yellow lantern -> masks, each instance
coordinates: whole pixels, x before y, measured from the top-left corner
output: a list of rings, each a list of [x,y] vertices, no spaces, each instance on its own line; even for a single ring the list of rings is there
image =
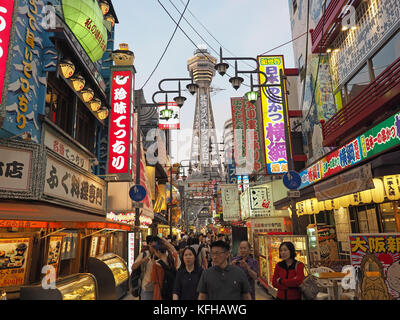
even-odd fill
[[[318,213],[318,205],[317,200],[316,198],[313,198],[305,200],[305,204],[306,214],[314,214]]]
[[[105,20],[111,23],[112,27],[114,27],[115,23],[115,19],[113,15],[109,14],[108,13],[105,17]]]
[[[110,6],[108,2],[109,1],[104,0],[100,0],[102,1],[99,1],[99,5],[101,10],[103,14],[104,15],[105,15],[109,12]]]
[[[298,202],[296,204],[296,211],[298,216],[300,216],[304,214],[305,213],[305,209],[304,202],[302,201]]]
[[[93,98],[90,102],[90,107],[93,112],[97,112],[100,108],[102,104],[100,99],[98,98]]]
[[[385,194],[384,185],[382,180],[377,178],[374,178],[373,180],[374,186],[375,188],[371,190],[372,198],[373,202],[377,203],[381,203],[384,202],[385,198]]]
[[[332,205],[333,209],[337,209],[336,210],[340,208],[339,198],[336,198],[331,200],[332,201]]]
[[[348,208],[350,204],[350,200],[351,196],[350,195],[346,195],[344,196],[343,196],[338,199],[339,201],[339,206],[344,208]]]
[[[325,201],[318,201],[318,211],[321,212],[326,210],[325,207]]]
[[[68,59],[65,59],[61,61],[59,65],[59,69],[64,78],[68,79],[72,77],[75,71],[75,66],[72,61]]]
[[[355,192],[357,193],[354,193],[350,195],[349,196],[349,201],[350,205],[355,206],[359,205],[360,201],[359,197],[359,193]]]
[[[107,108],[103,108],[97,112],[97,115],[100,120],[104,120],[108,117],[109,113],[109,112]]]
[[[80,92],[84,87],[86,82],[84,78],[80,75],[78,74],[76,75],[70,79],[72,81],[72,85],[75,91]]]
[[[361,203],[366,204],[371,203],[372,201],[372,197],[371,190],[366,190],[358,193],[359,195],[359,199]]]
[[[93,99],[94,95],[94,91],[90,88],[86,88],[81,91],[82,97],[85,103],[88,103],[89,102]]]
[[[392,176],[386,176],[383,178],[386,197],[390,200],[394,201],[395,200],[399,200],[400,198],[400,193],[398,176],[394,175],[390,175]]]
[[[325,208],[327,211],[331,211],[333,209],[332,200],[328,199],[330,200],[325,200],[324,203]]]

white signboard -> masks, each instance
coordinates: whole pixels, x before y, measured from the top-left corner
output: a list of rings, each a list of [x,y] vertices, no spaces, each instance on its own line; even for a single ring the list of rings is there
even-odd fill
[[[18,150],[1,146],[0,149],[0,189],[3,190],[24,191],[28,191],[30,187],[29,184],[31,171],[32,161],[32,152],[30,151]]]
[[[271,216],[273,213],[273,206],[272,195],[270,186],[266,185],[261,185],[249,188],[250,206],[250,216],[252,217]]]
[[[168,110],[165,105],[166,104],[158,106],[159,124],[159,129],[163,130],[172,129],[180,129],[180,107],[175,103],[177,102],[168,102]]]
[[[101,183],[96,180],[89,175],[85,175],[70,167],[50,157],[47,158],[44,192],[45,195],[64,200],[77,204],[95,209],[100,210],[105,212],[106,192],[106,186],[105,182]]]
[[[238,191],[236,185],[230,184],[226,185],[221,185],[222,206],[223,208],[223,217],[224,221],[240,220],[239,196]]]
[[[46,128],[44,139],[44,144],[50,149],[69,161],[82,168],[90,172],[90,168],[89,157],[78,151],[77,152],[77,148],[72,146],[72,144],[69,144],[52,133]]]
[[[128,266],[129,274],[131,274],[132,270],[132,266],[134,262],[134,249],[135,237],[135,233],[133,232],[129,232],[128,235]]]

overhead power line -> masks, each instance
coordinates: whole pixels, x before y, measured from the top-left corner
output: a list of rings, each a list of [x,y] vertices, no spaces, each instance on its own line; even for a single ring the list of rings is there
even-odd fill
[[[184,9],[181,15],[179,20],[176,24],[175,30],[174,31],[164,51],[155,67],[150,75],[144,84],[141,88],[141,90],[144,88],[153,75],[154,73],[157,69],[163,58],[169,47],[169,46],[173,39],[175,35],[181,21],[188,6],[190,2],[190,0],[188,0]]]

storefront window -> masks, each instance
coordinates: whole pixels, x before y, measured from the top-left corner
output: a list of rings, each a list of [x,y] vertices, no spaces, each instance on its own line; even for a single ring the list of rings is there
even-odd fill
[[[95,136],[95,124],[96,120],[85,105],[79,100],[78,107],[77,117],[76,134],[76,140],[78,141],[90,151],[93,152],[94,148]]]
[[[370,82],[369,72],[367,63],[365,64],[359,72],[346,84],[347,88],[347,90],[346,103],[347,103],[352,99],[358,95]]]
[[[372,59],[373,70],[375,77],[379,76],[383,71],[397,59],[400,57],[400,32],[398,32],[390,41],[386,43],[386,45],[382,48],[380,50]]]
[[[395,215],[395,206],[396,202],[388,202],[390,203],[386,203],[380,204],[381,220],[382,220],[383,232],[387,233],[392,232],[397,232],[396,222]]]

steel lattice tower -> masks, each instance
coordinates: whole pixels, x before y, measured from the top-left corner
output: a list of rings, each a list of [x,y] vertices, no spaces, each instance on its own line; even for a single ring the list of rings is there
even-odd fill
[[[212,79],[215,75],[215,65],[218,60],[210,55],[207,49],[199,46],[199,48],[194,52],[194,56],[188,60],[188,71],[193,75],[195,83],[199,86],[197,91],[196,104],[194,116],[192,144],[190,160],[196,169],[197,173],[206,174],[210,172],[216,172],[219,176],[222,172],[222,166],[219,154],[219,147],[216,134],[214,118],[210,96]]]

